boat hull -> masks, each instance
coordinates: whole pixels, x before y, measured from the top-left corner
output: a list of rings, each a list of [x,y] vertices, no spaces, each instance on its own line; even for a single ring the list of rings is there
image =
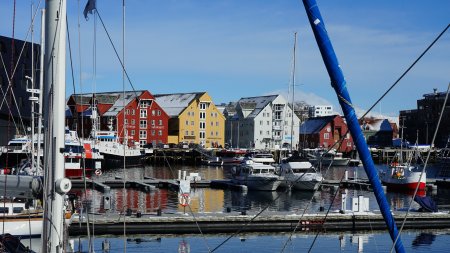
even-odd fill
[[[235,183],[242,185],[246,185],[247,186],[249,190],[266,191],[274,191],[279,187],[282,182],[283,181],[278,178],[280,177],[271,177],[251,176],[247,176],[249,177],[235,179]]]
[[[291,174],[286,174],[282,177],[284,177],[283,183],[282,181],[281,186],[286,188],[291,187],[291,189],[313,191],[318,189],[319,185],[322,180],[322,176],[319,175],[315,173],[295,173]]]
[[[113,155],[111,154],[103,153],[104,158],[102,166],[103,169],[112,168],[123,167],[124,165],[124,156]],[[142,166],[142,155],[137,155],[135,156],[125,156],[125,166],[128,167],[133,167]]]
[[[40,237],[42,233],[42,229],[43,219],[42,217],[31,218],[25,217],[10,217],[6,218],[0,217],[4,226],[4,232],[10,234],[14,236],[27,237]]]

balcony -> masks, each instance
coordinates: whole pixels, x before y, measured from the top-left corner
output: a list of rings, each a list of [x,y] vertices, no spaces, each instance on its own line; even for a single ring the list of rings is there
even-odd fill
[[[272,139],[276,141],[279,141],[283,138],[280,136],[273,136]]]
[[[283,128],[279,125],[273,125],[272,129],[275,130],[281,131],[282,129]]]

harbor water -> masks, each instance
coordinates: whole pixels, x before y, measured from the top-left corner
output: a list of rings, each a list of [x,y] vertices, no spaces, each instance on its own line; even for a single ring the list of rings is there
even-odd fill
[[[180,205],[178,193],[173,190],[163,189],[147,192],[127,188],[111,189],[111,196],[109,204],[104,202],[102,193],[93,189],[84,190],[76,192],[89,212],[101,214],[107,212],[124,213],[127,208],[146,215],[153,215],[160,209],[161,215],[178,213],[188,215],[222,213],[228,212],[235,215],[244,212],[258,212],[266,208],[265,214],[276,213],[297,214],[326,212],[329,208],[332,212],[341,209],[341,196],[345,191],[350,199],[361,195],[369,198],[371,211],[379,210],[372,191],[360,189],[340,189],[336,186],[326,186],[315,192],[291,191],[282,189],[272,192],[249,191],[245,192],[225,189],[198,188],[192,187],[190,194],[190,202],[187,208]],[[288,233],[264,234],[238,234],[230,239],[216,250],[213,250],[228,238],[229,234],[209,235],[202,236],[200,232],[194,235],[130,235],[125,238],[111,235],[94,236],[95,252],[125,252],[143,252],[201,252],[245,252],[256,250],[260,252],[280,252],[285,243],[284,252],[307,252],[311,246],[313,252],[385,252],[390,250],[392,242],[387,231],[372,231],[349,233],[332,233],[309,231],[298,231],[292,235]],[[128,180],[141,180],[145,178],[170,179],[177,178],[178,170],[200,174],[203,179],[226,179],[231,177],[231,167],[181,166],[175,167],[146,166],[134,168],[106,170],[101,176],[94,176],[93,180],[104,181],[124,178]],[[402,233],[402,239],[408,252],[447,252],[450,230],[407,230]],[[341,180],[347,169],[349,177],[366,178],[364,167],[332,167],[323,172],[325,179]],[[387,199],[393,210],[407,209],[410,204],[412,196],[406,193],[387,192]],[[450,196],[449,191],[439,189],[425,193],[430,196],[441,206],[448,210]],[[71,244],[75,252],[87,251],[88,239],[84,237],[71,237]],[[437,176],[437,170],[430,166],[427,171],[428,179]],[[411,209],[417,210],[420,206],[412,201]],[[377,169],[382,170],[387,168],[378,164]],[[351,209],[351,204],[347,203],[346,209]]]

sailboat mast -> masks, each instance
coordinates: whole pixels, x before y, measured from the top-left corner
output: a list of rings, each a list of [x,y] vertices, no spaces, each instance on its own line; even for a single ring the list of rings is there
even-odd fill
[[[346,118],[347,124],[356,146],[358,153],[359,153],[367,175],[372,187],[381,212],[384,218],[392,240],[395,244],[395,248],[397,252],[405,252],[401,239],[396,240],[399,234],[387,200],[383,190],[366,142],[363,135],[351,101],[349,93],[346,87],[346,82],[330,40],[327,33],[323,19],[321,16],[319,9],[315,0],[302,0],[313,32],[327,70],[331,80],[331,84],[339,98],[339,102]]]
[[[58,253],[63,251],[63,231],[64,217],[63,213],[64,201],[64,194],[70,190],[71,186],[70,180],[64,178],[64,158],[63,154],[64,146],[64,128],[65,106],[65,75],[66,29],[66,0],[46,0],[45,37],[45,55],[44,66],[40,66],[45,68],[44,87],[45,104],[44,107],[46,111],[44,120],[46,145],[45,152],[46,161],[45,164],[45,179],[46,191],[44,195],[44,218],[42,252]]]
[[[40,77],[39,84],[39,101],[38,112],[37,143],[37,153],[36,168],[39,169],[40,167],[40,159],[42,129],[42,119],[43,97],[44,75],[43,67],[44,65],[45,37],[45,9],[41,10],[41,37],[40,41],[41,45],[40,50],[40,70],[39,79]]]
[[[294,35],[294,42],[293,53],[293,57],[292,82],[292,102],[291,125],[291,139],[290,148],[292,151],[293,147],[294,129],[294,103],[295,93],[294,95],[295,87],[295,82],[296,62],[296,54],[297,36],[297,32],[295,32]]]

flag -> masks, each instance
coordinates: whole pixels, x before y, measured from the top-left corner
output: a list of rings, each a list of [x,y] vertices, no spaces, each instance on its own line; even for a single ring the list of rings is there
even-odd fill
[[[88,20],[88,13],[91,14],[92,14],[94,9],[96,9],[96,0],[88,0],[87,4],[86,5],[83,13],[86,20]]]

